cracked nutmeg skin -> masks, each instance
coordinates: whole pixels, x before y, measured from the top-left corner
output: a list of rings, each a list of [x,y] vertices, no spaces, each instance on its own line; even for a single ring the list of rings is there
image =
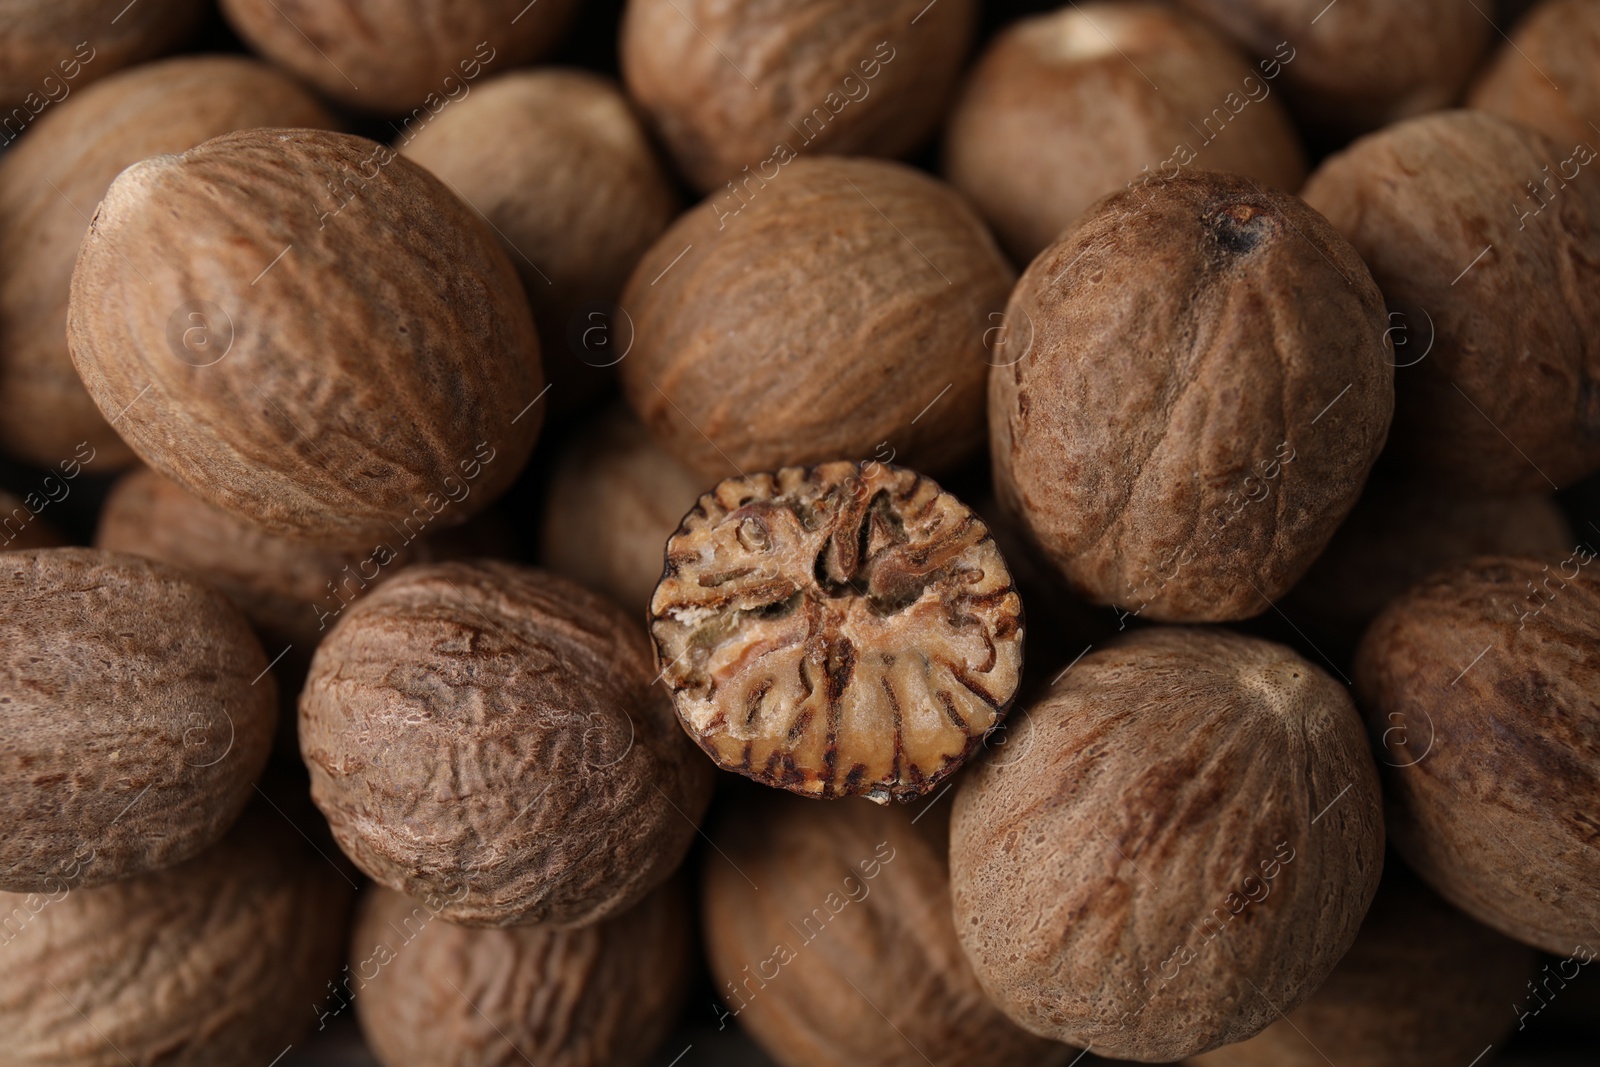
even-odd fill
[[[0,977],[0,1067],[214,1067],[221,1064],[268,1064],[310,1029],[343,950],[353,889],[341,871],[303,838],[282,812],[257,801],[222,841],[181,865],[110,885],[31,895],[0,893],[0,918],[7,920]]]
[[[1355,502],[1385,441],[1393,403],[1392,345],[1381,294],[1354,249],[1300,200],[1231,175],[1196,173],[1105,198],[1032,263],[1012,295],[1005,319],[1022,353],[990,371],[989,426],[996,495],[1075,591],[1087,599],[1159,621],[1220,621],[1250,617],[1287,591],[1310,566]]]
[[[697,964],[690,909],[682,878],[673,878],[621,914],[577,930],[540,927],[474,929],[434,920],[427,905],[375,885],[361,901],[352,940],[350,972],[362,975],[381,964],[376,977],[357,988],[352,999],[367,1043],[384,1067],[480,1067],[531,1062],[543,1067],[637,1067],[646,1062],[677,1021]]]
[[[1600,123],[1600,81],[1593,58],[1600,50],[1600,8],[1587,0],[1543,0],[1516,24],[1507,44],[1501,46],[1479,74],[1467,97],[1466,106],[1503,116],[1542,131],[1563,147],[1593,142],[1595,135],[1591,122]]]
[[[1357,652],[1353,678],[1384,773],[1389,824],[1396,851],[1441,895],[1476,919],[1516,939],[1562,956],[1594,938],[1600,914],[1600,823],[1594,802],[1600,794],[1600,589],[1592,550],[1580,545],[1561,559],[1482,557],[1438,572],[1393,602],[1370,627]]]
[[[410,567],[351,606],[318,648],[300,704],[301,750],[312,777],[312,795],[346,854],[375,881],[415,898],[440,897],[444,919],[469,926],[582,925],[619,913],[661,883],[682,862],[711,794],[713,771],[677,729],[666,695],[657,685],[648,639],[637,623],[605,598],[549,573],[508,563],[481,561]]]
[[[976,514],[932,481],[908,469],[871,462],[836,462],[726,480],[702,497],[667,544],[665,573],[652,599],[649,614],[659,662],[683,726],[720,767],[774,787],[813,797],[865,796],[880,803],[920,797],[961,765],[1005,716],[1020,680],[1023,651],[1022,605],[998,547]]]
[[[277,716],[275,687],[266,658],[242,614],[185,570],[126,555],[76,547],[5,553],[0,559],[0,780],[0,890],[23,893],[95,886],[173,866],[219,840],[242,811],[269,756]]]
[[[179,155],[155,156],[125,169],[108,189],[79,252],[67,315],[71,356],[91,396],[141,458],[200,497],[275,533],[347,548],[368,547],[406,525],[457,526],[512,483],[531,451],[543,408],[531,404],[543,386],[534,327],[518,275],[488,225],[432,175],[380,144],[349,135],[306,129],[256,129],[222,135]]]
[[[956,930],[985,990],[1013,1020],[1035,1033],[1118,1058],[1164,1063],[1252,1037],[1313,993],[1349,948],[1378,885],[1385,851],[1378,779],[1359,716],[1343,686],[1285,647],[1217,629],[1145,628],[1087,654],[1010,729],[1006,759],[980,763],[955,791],[950,852]]]
[[[1376,132],[1322,163],[1301,194],[1339,229],[1362,256],[1396,314],[1393,321],[1425,355],[1396,371],[1395,420],[1386,462],[1408,476],[1475,493],[1541,492],[1566,486],[1600,469],[1600,177],[1594,174],[1594,149],[1560,146],[1535,130],[1484,112],[1455,111],[1432,114]]]

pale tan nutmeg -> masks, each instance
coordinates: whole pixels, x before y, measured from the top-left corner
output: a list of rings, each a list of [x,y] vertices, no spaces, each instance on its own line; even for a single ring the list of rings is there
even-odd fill
[[[969,76],[948,121],[942,171],[992,225],[1014,260],[1024,265],[1100,198],[1112,192],[1199,169],[1238,173],[1263,186],[1293,193],[1304,179],[1306,163],[1292,125],[1264,70],[1250,65],[1202,21],[1164,3],[1106,1],[1071,5],[1008,26],[990,43]]]
[[[309,1031],[343,950],[353,889],[343,873],[286,820],[291,805],[256,802],[223,841],[179,866],[108,886],[46,890],[26,895],[1,893],[0,974],[0,1064],[4,1067],[126,1067],[130,1064],[175,1067],[268,1064]]]
[[[740,197],[713,197],[687,212],[656,242],[637,267],[620,302],[635,326],[634,350],[618,365],[627,401],[663,447],[710,482],[733,474],[841,459],[880,458],[937,474],[979,451],[983,434],[984,381],[994,335],[1014,276],[983,225],[954,189],[899,163],[829,158],[794,160],[778,177]]]
[[[1040,1035],[1093,1048],[1101,1055],[1152,1062],[1179,1059],[1253,1036],[1312,995],[1350,946],[1379,882],[1384,846],[1378,779],[1359,717],[1344,686],[1285,647],[1219,630],[1149,627],[1086,654],[1011,729],[1003,757],[982,762],[957,786],[950,849],[955,926],[984,989],[1014,1021]]]
[[[961,949],[952,923],[947,857],[948,800],[913,808],[880,808],[853,801],[824,806],[769,793],[761,797],[738,797],[709,832],[717,850],[705,853],[702,910],[708,960],[724,1009],[718,1025],[738,1022],[781,1067],[871,1063],[887,1067],[1050,1067],[1068,1062],[1075,1050],[1030,1035],[1013,1024],[987,999]]]
[[[1600,258],[1600,174],[1595,174],[1595,150],[1561,146],[1528,127],[1479,111],[1450,111],[1411,120],[1368,136],[1324,162],[1305,187],[1303,197],[1341,231],[1370,267],[1414,353],[1395,374],[1396,406],[1389,455],[1397,472],[1478,493],[1541,492],[1561,488],[1600,469]]]
[[[1232,175],[1198,173],[1107,197],[1034,261],[1014,290],[1006,316],[1010,357],[990,370],[989,429],[996,491],[1002,503],[1080,596],[1147,619],[1218,622],[1255,615],[1294,586],[1355,502],[1384,442],[1393,403],[1392,345],[1381,295],[1357,254],[1327,222],[1297,199]]]
[[[1527,999],[1537,959],[1532,950],[1473,921],[1438,898],[1401,864],[1388,868],[1353,946],[1318,990],[1298,1008],[1247,1041],[1218,1049],[1187,1061],[1190,1067],[1326,1067],[1327,1063],[1381,1067],[1464,1067],[1517,1029],[1516,1004]]]
[[[183,43],[200,25],[208,4],[203,0],[147,0],[131,5],[125,0],[6,0],[2,16],[6,32],[0,38],[0,145],[7,144],[25,130],[34,117],[66,100],[72,93],[124,67],[146,60]]]
[[[1555,141],[1564,156],[1579,143],[1600,148],[1600,134],[1594,126],[1600,119],[1600,7],[1590,0],[1544,0],[1517,23],[1511,36],[1501,45],[1472,85],[1466,106],[1500,115],[1540,130]]]
[[[662,574],[665,544],[706,487],[702,479],[685,468],[655,444],[637,420],[619,404],[571,439],[558,461],[547,492],[540,561],[551,570],[604,593],[635,615],[645,612]]]
[[[349,547],[366,547],[420,514],[441,528],[464,522],[512,483],[532,448],[542,412],[537,338],[518,276],[486,223],[422,168],[367,139],[317,130],[262,130],[225,134],[180,155],[155,156],[127,169],[113,182],[90,227],[73,274],[67,333],[73,360],[90,394],[141,458],[197,495],[272,532]]]
[[[1323,0],[1181,0],[1187,8],[1206,18],[1257,61],[1280,60],[1281,85],[1297,118],[1325,135],[1346,137],[1454,104],[1495,34],[1490,15],[1495,5],[1465,0]]]
[[[186,571],[135,557],[78,547],[9,552],[0,557],[0,795],[0,890],[57,892],[61,886],[94,886],[172,866],[220,839],[242,810],[269,755],[276,718],[275,689],[262,649],[237,609]]]
[[[29,506],[26,500],[0,489],[0,551],[24,550],[56,547],[64,543],[59,535],[48,522],[39,518],[34,508]]]
[[[1354,681],[1385,777],[1388,824],[1396,850],[1439,894],[1472,916],[1512,937],[1565,956],[1579,943],[1592,944],[1600,917],[1600,835],[1596,835],[1594,799],[1600,795],[1600,592],[1593,546],[1582,544],[1551,558],[1481,557],[1438,572],[1393,602],[1368,629],[1355,656]]]
[[[945,111],[973,37],[979,4],[972,0],[814,0],[790,5],[754,0],[629,0],[621,29],[620,62],[628,90],[648,114],[686,177],[701,192],[732,190],[755,178],[770,180],[801,153],[899,157],[923,144]]]
[[[66,338],[67,306],[73,267],[91,215],[119,171],[152,155],[186,150],[212,137],[237,129],[262,126],[334,126],[334,119],[303,88],[273,68],[243,56],[208,56],[171,59],[121,73],[72,96],[42,115],[26,137],[0,159],[0,412],[0,449],[25,461],[48,466],[73,455],[84,441],[94,450],[96,472],[113,470],[132,462],[134,455],[88,396],[71,362]]]
[[[377,885],[361,900],[351,944],[351,959],[344,984],[369,1047],[383,1067],[480,1067],[534,1062],[539,1067],[641,1067],[677,1022],[696,962],[687,894],[681,878],[674,878],[621,914],[581,929],[565,930],[540,927],[473,929],[435,920],[434,902],[416,901]]]
[[[221,0],[220,8],[234,30],[251,47],[329,97],[361,111],[385,115],[409,111],[422,120],[463,99],[480,77],[526,64],[547,54],[562,37],[580,0],[241,0]]]
[[[604,598],[572,582],[532,568],[484,561],[412,566],[350,607],[317,650],[300,704],[300,739],[315,799],[344,851],[375,881],[416,898],[441,898],[444,919],[472,926],[583,925],[617,914],[640,900],[678,868],[711,795],[713,770],[676,724],[641,625]]]

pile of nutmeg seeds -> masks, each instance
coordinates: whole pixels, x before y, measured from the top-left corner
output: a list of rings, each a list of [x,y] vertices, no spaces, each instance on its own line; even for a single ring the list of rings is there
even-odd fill
[[[1114,1060],[1224,1067],[1577,1067],[1600,1052],[1600,451],[1600,0],[572,0],[0,0],[0,1067],[1070,1067]]]

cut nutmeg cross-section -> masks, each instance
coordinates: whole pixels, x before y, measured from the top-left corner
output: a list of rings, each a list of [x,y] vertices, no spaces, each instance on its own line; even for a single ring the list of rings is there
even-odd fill
[[[880,803],[923,795],[964,761],[1006,714],[1019,681],[1023,650],[1022,607],[1003,558],[982,520],[928,477],[877,462],[836,462],[726,480],[702,497],[667,544],[665,573],[651,601],[651,628],[665,678],[685,728],[720,766],[773,786],[810,796],[864,795]]]

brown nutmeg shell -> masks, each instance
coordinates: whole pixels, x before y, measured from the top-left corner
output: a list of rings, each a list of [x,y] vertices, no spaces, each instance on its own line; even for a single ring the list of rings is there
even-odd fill
[[[12,0],[6,6],[6,32],[0,39],[0,104],[8,114],[3,136],[8,143],[27,122],[18,122],[19,116],[37,115],[95,81],[122,68],[151,58],[180,44],[199,27],[208,5],[202,0],[148,0],[131,6],[124,0]]]
[[[1600,122],[1600,72],[1596,71],[1595,56],[1600,54],[1600,9],[1585,0],[1543,0],[1521,20],[1476,79],[1467,97],[1467,106],[1522,123],[1550,136],[1565,153],[1577,144],[1596,144],[1595,123]]]

